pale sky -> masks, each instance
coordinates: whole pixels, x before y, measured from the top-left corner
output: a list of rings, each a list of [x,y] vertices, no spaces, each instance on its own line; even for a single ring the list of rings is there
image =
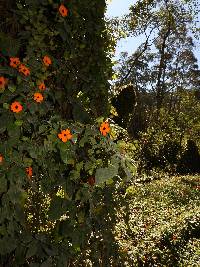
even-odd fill
[[[129,7],[137,1],[134,0],[108,0],[109,3],[108,6],[106,15],[109,17],[116,16],[121,16],[129,13]],[[125,39],[124,39],[119,42],[117,47],[116,50],[116,58],[119,58],[119,54],[122,52],[126,51],[130,54],[132,54],[137,48],[141,43],[143,41],[144,41],[141,37],[137,38],[134,38],[130,37]]]
[[[108,0],[109,6],[108,4],[108,9],[107,14],[110,16],[120,16],[124,14],[129,12],[129,7],[130,5],[135,3],[137,1],[133,0],[112,0],[110,1]]]

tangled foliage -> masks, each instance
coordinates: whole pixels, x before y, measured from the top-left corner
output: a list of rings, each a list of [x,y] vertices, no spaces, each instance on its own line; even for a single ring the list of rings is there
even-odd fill
[[[108,100],[109,78],[112,73],[108,50],[109,44],[104,20],[105,0],[68,1],[34,0],[10,1],[14,14],[7,13],[5,32],[0,33],[1,62],[0,73],[0,196],[0,266],[23,266],[89,266],[110,266],[120,259],[116,257],[117,247],[112,233],[115,220],[116,192],[116,181],[120,182],[120,177],[124,177],[129,174],[125,161],[121,157],[109,136],[110,128],[108,123],[101,124],[106,117],[109,109]],[[17,31],[11,27],[10,22],[12,14],[17,20]]]
[[[182,95],[179,96],[180,100],[180,111],[168,112],[168,107],[160,109],[160,115],[159,120],[152,120],[149,125],[146,131],[142,133],[139,138],[137,150],[135,154],[139,160],[140,170],[160,169],[173,172],[176,171],[183,174],[192,173],[199,173],[199,135],[200,137],[199,118],[200,105],[199,100],[195,99],[194,92],[182,92]]]
[[[116,226],[117,235],[121,250],[123,254],[123,259],[124,265],[119,265],[128,267],[167,266],[171,267],[176,266],[180,266],[184,267],[191,266],[199,266],[200,260],[199,256],[200,236],[200,210],[198,205],[200,192],[199,180],[199,176],[189,176],[181,177],[175,176],[171,178],[165,175],[159,180],[148,183],[136,183],[132,184],[127,188],[123,206],[119,212],[119,221]]]
[[[180,144],[180,134],[174,131],[170,132],[161,129],[155,128],[150,128],[142,137],[139,142],[138,150],[136,152],[139,163],[139,171],[146,170],[150,170],[155,169],[159,170],[163,169],[167,171],[175,171],[176,165],[178,163],[182,148]]]

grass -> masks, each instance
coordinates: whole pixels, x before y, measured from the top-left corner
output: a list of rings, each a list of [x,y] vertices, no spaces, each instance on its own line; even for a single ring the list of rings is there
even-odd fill
[[[126,191],[123,205],[118,215],[119,221],[116,226],[117,237],[116,238],[120,246],[120,250],[124,256],[124,266],[164,266],[171,267],[180,266],[185,267],[194,266],[200,266],[200,188],[200,176],[187,176],[181,177],[176,176],[169,178],[165,177],[159,180],[152,181],[145,184],[140,183],[129,186]]]

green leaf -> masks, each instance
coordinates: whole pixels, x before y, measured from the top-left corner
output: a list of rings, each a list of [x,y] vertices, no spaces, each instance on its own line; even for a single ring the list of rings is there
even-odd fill
[[[13,138],[18,139],[20,135],[20,127],[12,123],[13,124],[9,124],[7,127],[8,133],[9,136]]]
[[[8,103],[3,103],[3,108],[7,109],[8,110],[10,106]]]
[[[38,263],[30,263],[30,267],[40,267],[40,264]]]
[[[0,89],[0,93],[3,93],[5,91],[5,87],[1,87]]]
[[[72,170],[70,173],[70,179],[76,181],[74,180],[79,180],[80,178],[80,171],[76,170]]]
[[[88,136],[86,135],[84,135],[79,142],[79,145],[80,147],[84,147],[85,143],[89,141],[88,138]]]
[[[16,249],[17,245],[17,243],[15,239],[9,236],[6,236],[0,239],[0,255],[3,255],[8,254]]]
[[[27,193],[19,188],[17,187],[12,186],[12,187],[9,188],[8,193],[7,193],[9,197],[11,202],[14,204],[19,204],[23,205],[25,202],[26,197],[27,199]]]
[[[5,176],[1,176],[0,179],[0,194],[7,191],[7,179],[6,181]]]
[[[22,126],[23,122],[22,120],[16,120],[15,123],[16,126]]]
[[[29,258],[37,254],[38,248],[38,242],[35,240],[31,242],[29,246],[28,250],[26,254],[26,257]]]
[[[112,178],[118,174],[118,165],[110,165],[109,167],[105,168],[100,168],[96,170],[95,178],[95,182],[96,184],[100,184],[106,181],[107,180]]]
[[[8,126],[8,125],[13,123],[13,117],[9,115],[6,113],[4,113],[0,118],[0,133],[4,132]]]
[[[52,265],[52,261],[53,260],[49,259],[47,260],[40,265],[40,267],[50,267],[54,265]]]
[[[15,39],[11,37],[10,36],[5,34],[2,31],[0,34],[0,46],[3,51],[4,49],[4,55],[9,56],[17,55],[20,47],[20,44],[19,39]]]
[[[69,152],[67,150],[63,151],[65,150],[60,150],[60,154],[62,161],[66,164],[68,164]]]
[[[59,233],[63,236],[69,236],[73,233],[74,229],[74,225],[75,223],[72,219],[70,220],[66,219],[68,220],[61,221],[59,224]]]
[[[60,35],[64,42],[65,41],[67,40],[67,34],[63,29],[59,29],[59,31]]]
[[[31,158],[25,158],[27,157],[23,158],[24,165],[27,166],[27,167],[32,165],[33,161]]]
[[[84,108],[80,103],[76,101],[77,102],[73,103],[73,114],[74,120],[79,121],[83,123],[90,123],[90,117],[89,115]]]
[[[70,148],[70,142],[62,143],[64,142],[59,142],[57,145],[57,146],[59,149],[60,150],[65,151]]]
[[[9,91],[13,93],[14,92],[16,91],[16,86],[12,85],[8,86]]]
[[[86,46],[87,45],[83,43],[81,44],[80,45],[80,49],[84,49]]]
[[[63,205],[64,200],[62,199],[64,198],[56,197],[52,200],[52,201],[50,205],[49,212],[48,211],[49,219],[53,221],[55,220],[58,220],[66,211]]]
[[[39,126],[39,131],[38,132],[39,134],[42,133],[46,132],[48,128],[47,126],[42,124],[42,125]]]
[[[30,157],[36,159],[38,158],[38,149],[33,147],[31,147],[31,149],[29,151]]]
[[[98,123],[102,123],[104,121],[104,117],[98,117],[98,119],[97,117],[95,121]]]
[[[21,265],[25,263],[25,257],[26,251],[26,247],[22,246],[18,246],[16,249],[15,254],[16,263],[19,265]]]
[[[45,251],[47,254],[47,255],[52,256],[54,256],[58,253],[56,252],[58,251],[54,250],[48,246],[47,245],[43,245],[43,247],[42,247]]]

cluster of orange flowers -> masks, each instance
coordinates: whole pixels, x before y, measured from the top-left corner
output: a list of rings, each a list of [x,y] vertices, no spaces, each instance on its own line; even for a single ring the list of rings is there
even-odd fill
[[[24,74],[25,76],[29,76],[30,74],[30,69],[20,62],[20,59],[17,57],[11,57],[10,60],[10,65],[13,69],[14,68],[18,69],[19,72]],[[18,113],[22,111],[23,109],[23,107],[20,102],[16,101],[10,105],[11,112],[12,110],[14,113]],[[59,8],[59,12],[62,17],[64,17],[68,16],[69,11],[62,3]],[[40,92],[36,92],[35,94],[34,92],[33,98],[37,103],[41,103],[44,99],[44,97]],[[51,58],[46,55],[43,57],[43,61],[44,65],[48,67],[48,66],[52,64]],[[4,88],[6,84],[7,81],[6,80],[2,75],[0,78],[0,88]],[[44,82],[41,82],[38,86],[39,90],[45,90],[46,88]]]
[[[18,71],[26,76],[30,75],[30,71],[25,65],[20,62],[19,58],[15,57],[11,57],[10,60],[10,66],[13,68],[18,68]],[[13,113],[18,113],[22,111],[23,109],[23,107],[20,102],[16,101],[14,101],[10,106],[11,111],[15,112]],[[33,98],[34,100],[39,103],[43,101],[44,98],[42,94],[38,92],[35,92]],[[43,61],[44,65],[48,67],[48,66],[52,64],[52,63],[51,59],[47,56],[44,56]],[[31,178],[33,174],[33,170],[31,166],[25,168],[25,170],[28,177]],[[0,76],[0,88],[4,88],[6,84],[7,81],[6,80],[3,76]],[[44,82],[41,82],[38,86],[39,89],[41,90],[45,90],[46,88]],[[0,164],[2,164],[4,160],[3,156],[4,155],[0,154]]]
[[[22,63],[19,67],[19,72],[23,73],[25,76],[31,75],[30,74],[30,70],[23,64]]]
[[[14,68],[16,68],[20,65],[20,61],[19,58],[15,57],[11,57],[10,60],[10,66]]]
[[[30,75],[30,71],[25,65],[20,62],[19,58],[15,57],[11,57],[13,58],[10,58],[10,66],[14,68],[18,68],[18,71],[22,73],[26,76]],[[66,129],[61,131],[62,132],[58,134],[58,138],[64,142],[64,143],[71,139],[72,139],[73,135],[72,136],[70,129]],[[11,104],[10,108],[14,113],[18,113],[22,111],[23,110],[23,106],[17,101],[16,101]],[[100,127],[100,131],[103,136],[106,136],[110,131],[110,127],[108,122],[103,122]],[[60,11],[61,16],[65,17],[68,16],[69,11],[62,3],[59,8],[59,13]],[[40,103],[42,102],[44,98],[42,94],[38,92],[34,93],[33,99],[37,102]],[[52,64],[51,60],[48,56],[44,56],[43,61],[44,65],[48,67],[48,66]],[[33,170],[31,166],[27,167],[26,168],[26,173],[29,178],[31,178],[33,174]],[[6,84],[6,80],[5,78],[1,76],[0,79],[0,88],[4,88]],[[94,185],[95,181],[95,177],[91,177],[87,180],[90,185]],[[38,86],[38,87],[41,91],[46,89],[44,82],[41,82]],[[0,164],[4,161],[3,155],[2,155],[0,153]]]
[[[73,136],[70,130],[71,129],[64,129],[66,130],[62,130],[61,133],[58,134],[58,138],[63,142],[65,143],[69,140],[72,139]],[[100,126],[100,131],[102,134],[102,135],[106,136],[106,134],[110,132],[110,127],[108,122],[103,122]],[[14,111],[12,112],[20,112],[21,109],[22,111],[22,107],[20,103],[16,101],[11,105],[12,107],[10,108]],[[33,175],[33,171],[32,167],[28,166],[30,167],[26,167],[26,172],[27,176],[31,179],[32,175]],[[89,183],[92,187],[95,183],[95,177],[90,177],[88,180],[88,185]],[[2,164],[4,160],[4,158],[2,154],[0,154],[0,164]]]
[[[35,92],[33,97],[34,101],[38,102],[36,103],[41,103],[44,99],[44,95],[43,97],[42,93],[39,92]],[[48,66],[52,64],[51,58],[47,56],[45,56],[44,55],[43,60],[44,65],[48,67]],[[42,91],[44,91],[46,88],[45,84],[46,83],[42,82],[38,85],[38,88]]]
[[[26,76],[30,75],[30,71],[28,67],[27,67],[23,64],[21,63],[19,58],[15,57],[11,57],[10,60],[10,66],[14,68],[18,68],[18,70],[19,72],[24,74]]]
[[[17,57],[11,57],[10,60],[10,67],[18,69],[19,73],[23,73],[26,77],[30,75],[30,69],[20,62],[20,59]],[[67,130],[63,130],[59,135],[59,138],[64,142],[71,139],[72,135],[69,129],[65,129]],[[10,106],[11,111],[15,112],[13,113],[18,113],[22,111],[23,107],[20,102],[16,101],[14,101]],[[41,103],[44,99],[43,95],[39,92],[35,92],[37,93],[34,93],[33,98],[36,102]],[[62,3],[59,8],[59,11],[62,16],[65,17],[68,15],[68,10]],[[48,66],[52,64],[51,58],[46,55],[46,56],[43,57],[43,61],[44,65],[48,67]],[[2,76],[0,76],[0,88],[4,88],[7,82],[7,80]],[[33,174],[33,168],[29,166],[30,167],[26,167],[26,174],[27,174],[29,178],[31,178]],[[44,90],[46,89],[45,83],[41,82],[38,86],[39,90],[43,91]],[[4,159],[2,154],[0,154],[0,164],[2,164]]]
[[[58,134],[58,138],[63,142],[66,143],[68,140],[72,139],[73,135],[71,133],[70,129],[65,129],[67,130],[62,130],[61,133]],[[108,122],[104,122],[102,123],[101,123],[100,127],[100,131],[103,136],[105,136],[109,133],[111,129],[110,130],[110,126]]]
[[[19,72],[21,72],[26,76],[30,75],[30,70],[23,64],[21,64],[19,58],[15,57],[11,57],[13,58],[10,58],[10,66],[14,68],[18,68],[19,70]],[[15,113],[18,113],[22,111],[23,109],[23,107],[20,102],[16,101],[14,101],[10,106],[11,111]],[[44,100],[44,96],[39,92],[35,92],[33,96],[34,101],[38,102],[36,103],[40,103]],[[44,65],[48,67],[48,66],[52,64],[50,57],[44,55],[43,60]],[[4,77],[0,77],[0,88],[4,88],[6,84],[6,80]],[[46,83],[42,82],[38,85],[39,90],[44,91],[46,88],[45,84]]]

